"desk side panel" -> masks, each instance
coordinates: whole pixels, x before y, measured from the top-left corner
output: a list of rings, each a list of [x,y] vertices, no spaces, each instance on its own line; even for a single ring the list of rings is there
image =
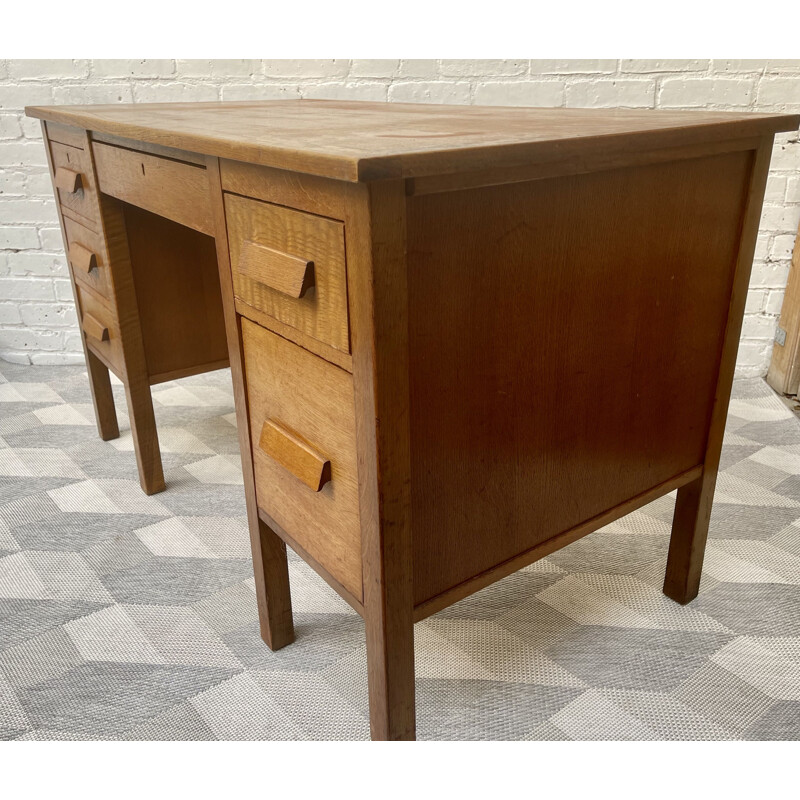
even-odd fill
[[[415,604],[420,604],[698,467],[704,458],[752,158],[751,150],[663,164],[408,198],[408,238],[412,504]]]

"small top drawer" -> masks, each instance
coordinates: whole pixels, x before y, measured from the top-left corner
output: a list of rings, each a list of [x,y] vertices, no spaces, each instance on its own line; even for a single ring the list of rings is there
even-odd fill
[[[64,231],[67,242],[67,256],[72,274],[76,280],[91,288],[107,300],[111,298],[111,280],[105,254],[105,250],[101,237],[97,234],[65,216],[64,221]]]
[[[54,174],[54,182],[62,210],[84,224],[96,228],[98,224],[98,207],[95,180],[92,169],[90,156],[85,150],[51,141],[51,149]]]
[[[344,353],[350,353],[348,321],[344,223],[237,195],[225,194],[225,202],[234,292],[238,299],[289,326]]]

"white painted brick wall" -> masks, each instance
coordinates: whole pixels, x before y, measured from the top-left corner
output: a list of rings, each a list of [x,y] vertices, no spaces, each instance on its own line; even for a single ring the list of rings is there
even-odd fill
[[[800,112],[800,60],[502,60],[144,60],[0,60],[0,357],[23,363],[81,363],[82,359],[71,292],[38,122],[22,117],[22,106],[61,103],[95,103],[292,98],[329,98],[521,106],[671,108]],[[755,375],[766,373],[800,215],[800,143],[797,132],[777,137],[755,259],[738,362],[740,373]]]

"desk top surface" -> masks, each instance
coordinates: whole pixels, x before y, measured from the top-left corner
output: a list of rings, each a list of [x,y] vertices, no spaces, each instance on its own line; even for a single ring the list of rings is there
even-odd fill
[[[216,156],[350,181],[416,177],[519,166],[573,156],[604,149],[610,154],[752,137],[797,129],[799,115],[647,110],[518,108],[312,100],[287,101],[141,104],[33,107],[26,108],[27,115],[107,134]]]

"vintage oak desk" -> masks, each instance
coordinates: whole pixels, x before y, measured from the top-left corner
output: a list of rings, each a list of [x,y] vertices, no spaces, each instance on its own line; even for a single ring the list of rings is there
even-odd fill
[[[798,117],[711,113],[482,108],[312,101],[30,108],[44,129],[82,328],[100,436],[118,436],[108,368],[125,383],[141,483],[147,493],[165,488],[149,385],[231,363],[262,632],[270,648],[284,647],[294,636],[285,545],[295,548],[365,619],[373,738],[413,738],[415,731],[413,623],[666,493],[678,489],[664,592],[684,604],[697,592],[745,299],[774,132],[796,128]]]

